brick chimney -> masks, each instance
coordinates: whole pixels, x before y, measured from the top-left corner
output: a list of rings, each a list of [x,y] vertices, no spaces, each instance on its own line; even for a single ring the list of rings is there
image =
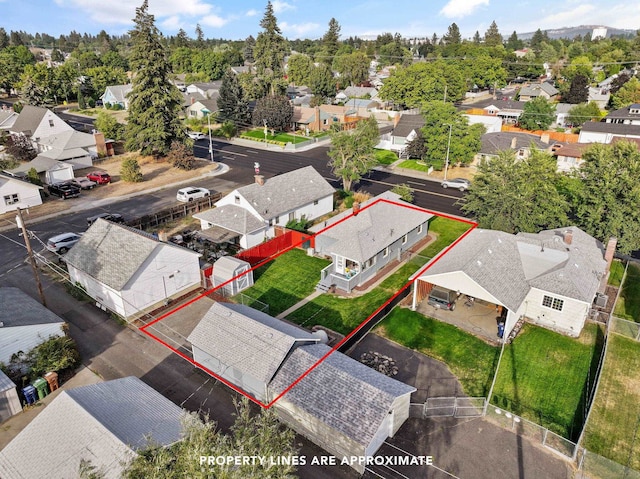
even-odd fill
[[[401,117],[401,116],[397,111],[396,114],[393,119],[393,127],[395,128],[399,122]]]
[[[194,104],[196,100],[195,101],[195,97],[191,97],[190,100],[191,105],[193,105]]]
[[[316,106],[315,109],[315,115],[313,124],[311,128],[312,131],[318,132],[322,131],[322,127],[321,114],[320,106]]]
[[[613,260],[617,245],[617,237],[611,237],[608,242],[605,251],[604,258],[607,264],[606,268],[607,273],[610,269],[611,264]]]
[[[572,231],[568,230],[563,232],[563,239],[565,244],[570,245],[572,244],[573,235]]]
[[[262,175],[254,175],[255,181],[255,183],[261,186],[264,185],[265,181],[264,176]]]
[[[360,210],[360,203],[356,201],[353,203],[352,210],[354,217],[355,215],[356,217]]]
[[[103,133],[95,130],[93,134],[96,145],[96,151],[100,157],[108,156],[107,155],[107,148],[104,135]]]

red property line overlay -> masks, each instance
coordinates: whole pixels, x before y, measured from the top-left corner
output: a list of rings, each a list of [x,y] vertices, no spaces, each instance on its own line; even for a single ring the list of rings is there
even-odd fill
[[[384,308],[402,292],[409,287],[428,269],[445,255],[456,245],[478,226],[476,222],[414,206],[409,204],[404,204],[381,198],[361,208],[361,212],[381,202],[407,208],[464,223],[469,224],[471,227],[446,248],[439,253],[419,271],[413,275],[414,279],[408,281],[389,299],[364,320],[352,331],[270,402],[266,404],[250,395],[240,388],[189,357],[146,329],[206,296],[265,264],[273,260],[292,249],[300,246],[310,238],[297,242],[288,248],[262,261],[243,273],[234,277],[218,286],[201,294],[185,303],[160,316],[147,324],[139,328],[140,331],[169,349],[176,354],[196,367],[204,371],[233,390],[241,394],[262,408],[269,409],[283,396],[303,379],[346,341],[363,328],[372,317]],[[356,215],[352,213],[310,236],[314,238],[331,228],[349,219]]]

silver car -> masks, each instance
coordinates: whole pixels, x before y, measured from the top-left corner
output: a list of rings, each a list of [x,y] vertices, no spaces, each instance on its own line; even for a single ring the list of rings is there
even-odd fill
[[[69,233],[63,233],[52,237],[48,239],[46,246],[47,249],[52,252],[61,254],[65,253],[82,238],[80,234],[68,232]]]
[[[455,178],[453,179],[445,180],[441,183],[443,188],[453,188],[458,189],[461,191],[465,191],[471,186],[471,182],[469,180],[462,178]]]

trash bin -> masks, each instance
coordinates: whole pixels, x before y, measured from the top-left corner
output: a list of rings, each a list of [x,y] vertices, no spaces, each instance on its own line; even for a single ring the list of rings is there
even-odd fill
[[[37,400],[37,394],[36,390],[33,386],[29,385],[22,389],[22,392],[25,398],[27,405],[29,405],[34,404]]]
[[[505,323],[504,322],[500,322],[499,324],[498,322],[498,329],[497,336],[500,338],[502,338],[504,334]]]
[[[33,382],[33,386],[36,388],[39,399],[43,399],[47,396],[49,392],[48,388],[48,384],[46,380],[42,378],[38,378]]]
[[[43,376],[44,378],[47,382],[49,386],[50,391],[52,392],[59,388],[58,379],[58,374],[55,372],[48,372]]]

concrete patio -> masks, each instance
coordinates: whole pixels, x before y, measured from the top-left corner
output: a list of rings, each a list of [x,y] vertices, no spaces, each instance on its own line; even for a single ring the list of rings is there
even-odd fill
[[[456,307],[454,311],[437,308],[428,304],[426,299],[419,303],[416,310],[422,314],[458,327],[468,332],[493,345],[499,344],[499,339],[497,336],[496,306],[492,304],[476,299],[471,307],[465,305],[465,297],[461,296],[456,303]]]

